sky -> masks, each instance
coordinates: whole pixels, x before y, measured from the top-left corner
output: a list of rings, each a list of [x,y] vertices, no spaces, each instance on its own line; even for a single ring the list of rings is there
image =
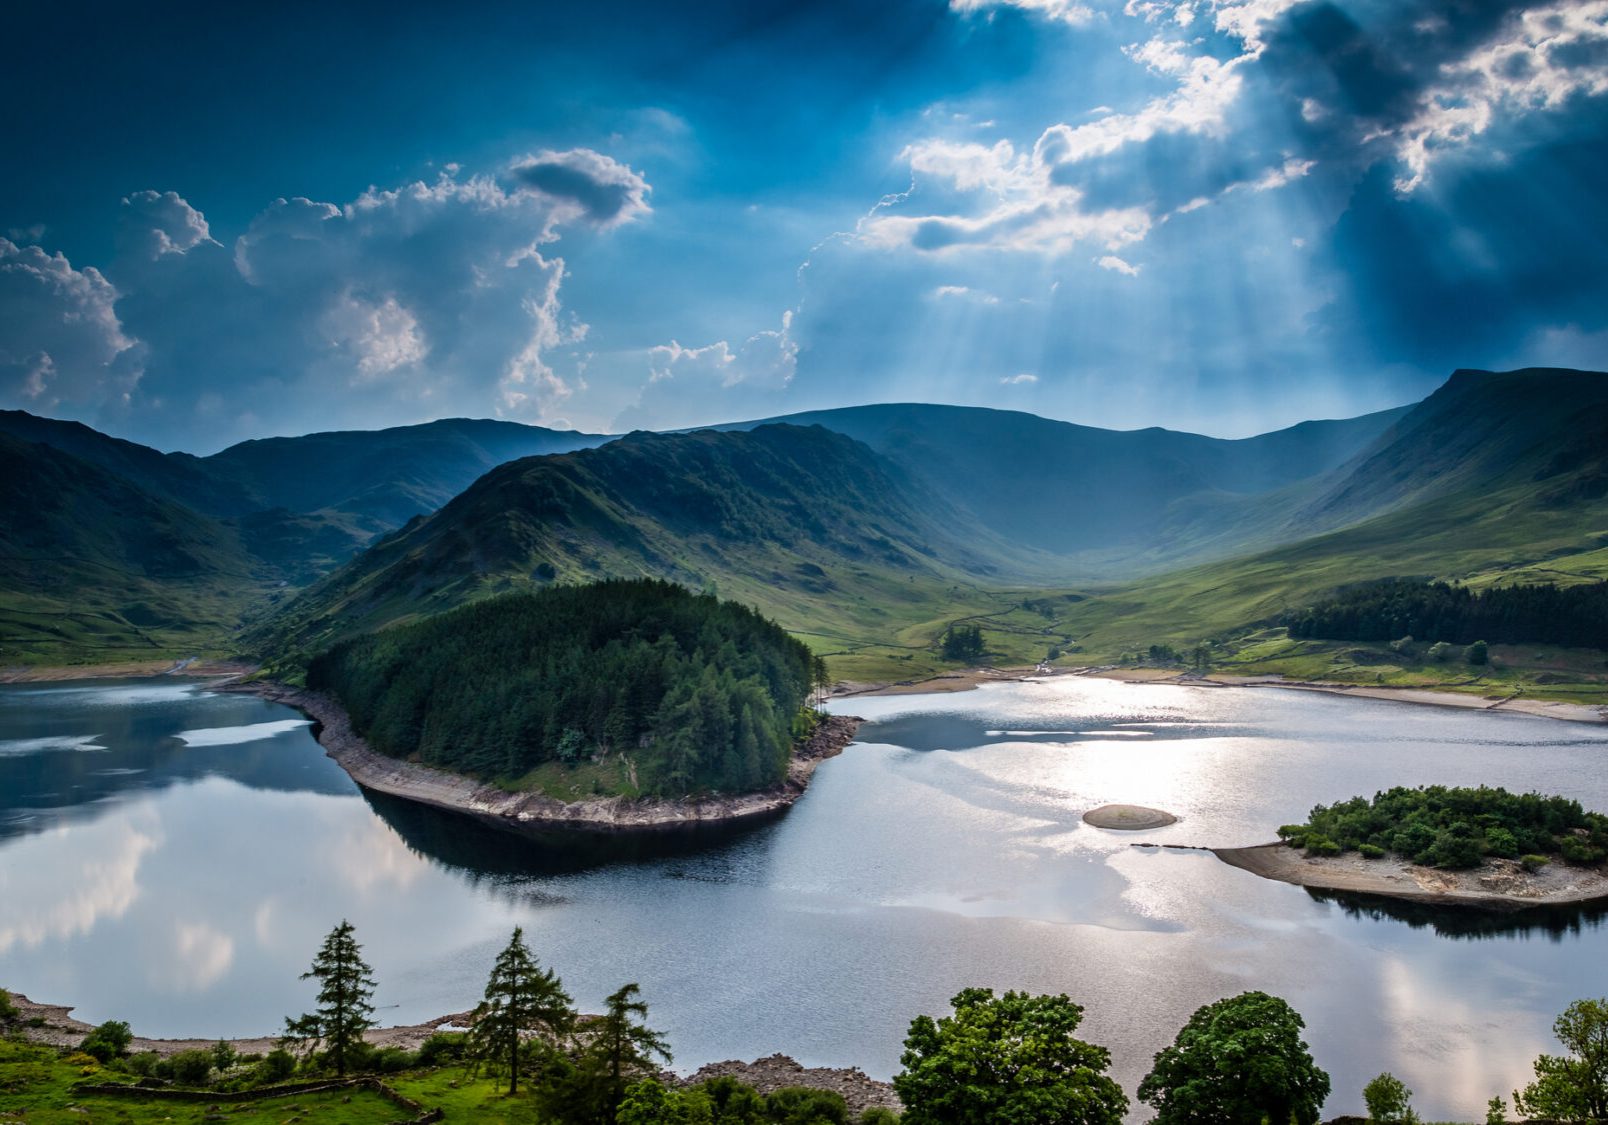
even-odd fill
[[[868,402],[921,401],[1008,408],[1118,429],[1153,425],[1238,437],[1313,418],[1350,416],[1423,398],[1458,367],[1608,366],[1608,0],[1358,0],[751,0],[421,5],[120,5],[22,0],[9,12],[0,188],[0,406],[70,419],[161,448],[206,453],[248,438],[473,416],[600,432],[672,428]]]

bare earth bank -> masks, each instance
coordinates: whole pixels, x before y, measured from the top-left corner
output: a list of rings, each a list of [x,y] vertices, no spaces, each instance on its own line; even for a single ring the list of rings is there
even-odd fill
[[[778,787],[753,793],[678,799],[633,799],[617,797],[568,802],[537,793],[512,793],[468,777],[379,754],[356,734],[344,709],[328,696],[269,682],[240,682],[220,685],[212,690],[246,692],[299,709],[319,724],[314,733],[329,755],[362,787],[410,800],[515,826],[554,827],[625,831],[663,829],[720,823],[770,814],[787,808],[801,796],[819,763],[839,754],[851,742],[862,719],[828,715],[805,745],[795,751],[786,780]]]
[[[1608,876],[1598,869],[1577,868],[1555,860],[1534,873],[1526,872],[1516,860],[1492,859],[1480,867],[1466,871],[1446,871],[1418,866],[1393,856],[1370,860],[1353,853],[1330,857],[1307,857],[1298,849],[1278,843],[1242,848],[1210,849],[1221,861],[1266,878],[1316,889],[1377,895],[1428,904],[1510,912],[1536,907],[1580,905],[1608,899]]]

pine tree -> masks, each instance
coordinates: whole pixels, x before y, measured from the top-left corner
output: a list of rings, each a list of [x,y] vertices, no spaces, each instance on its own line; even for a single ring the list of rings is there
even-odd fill
[[[606,1013],[595,1023],[588,1053],[599,1072],[604,1120],[613,1120],[615,1109],[624,1097],[627,1086],[636,1073],[651,1066],[654,1056],[669,1064],[672,1060],[666,1037],[646,1027],[647,1005],[639,999],[639,984],[629,982],[606,999]]]
[[[354,939],[354,927],[344,919],[326,938],[309,969],[300,979],[317,979],[320,983],[316,1011],[286,1020],[286,1031],[280,1042],[320,1043],[339,1075],[344,1078],[351,1053],[362,1041],[363,1032],[375,1025],[371,1000],[376,987],[371,968],[361,958],[361,947]]]
[[[492,968],[482,1003],[475,1009],[469,1047],[472,1055],[481,1060],[506,1059],[509,1069],[509,1094],[516,1093],[520,1067],[519,1053],[521,1036],[532,1032],[554,1037],[567,1033],[575,1021],[570,998],[552,970],[542,970],[523,939],[522,928],[515,928],[508,946],[499,955]]]

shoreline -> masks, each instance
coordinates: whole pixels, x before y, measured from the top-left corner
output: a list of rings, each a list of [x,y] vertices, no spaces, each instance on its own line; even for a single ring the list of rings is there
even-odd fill
[[[476,817],[506,828],[563,828],[607,832],[661,831],[724,824],[775,814],[793,805],[805,792],[812,774],[822,762],[841,753],[853,739],[862,719],[829,714],[791,760],[783,784],[757,793],[677,799],[609,797],[569,803],[538,793],[511,793],[475,779],[420,764],[391,759],[373,750],[353,729],[344,708],[328,696],[267,681],[218,684],[209,690],[250,694],[297,709],[314,721],[316,740],[360,787],[429,806]]]
[[[1288,681],[1278,674],[1251,676],[1181,672],[1157,668],[1122,668],[1111,666],[1093,666],[1085,668],[1059,668],[1040,673],[1030,668],[976,669],[938,674],[924,679],[881,683],[846,682],[833,689],[831,699],[919,694],[945,694],[972,690],[989,683],[1042,681],[1068,676],[1101,678],[1118,682],[1218,688],[1266,688],[1314,692],[1411,704],[1518,713],[1573,722],[1608,723],[1608,706],[1524,698],[1516,695],[1497,697],[1419,687],[1391,687],[1347,684],[1336,681]]]
[[[1209,849],[1221,862],[1263,878],[1323,891],[1377,896],[1424,904],[1503,913],[1513,913],[1536,908],[1584,906],[1608,901],[1608,875],[1601,870],[1574,868],[1558,860],[1534,873],[1526,873],[1515,860],[1491,860],[1468,871],[1448,871],[1418,866],[1393,856],[1368,860],[1351,853],[1335,857],[1306,857],[1299,849],[1278,842],[1247,847]]]

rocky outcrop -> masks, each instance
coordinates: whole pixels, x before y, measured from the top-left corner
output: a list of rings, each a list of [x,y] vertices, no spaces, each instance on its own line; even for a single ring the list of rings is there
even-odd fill
[[[750,1062],[732,1060],[705,1065],[687,1078],[667,1077],[684,1087],[718,1077],[732,1077],[755,1088],[764,1094],[786,1087],[805,1087],[833,1092],[843,1096],[852,1118],[874,1105],[901,1112],[902,1106],[891,1084],[873,1079],[858,1068],[807,1068],[788,1056],[776,1054]]]
[[[821,762],[840,753],[851,742],[862,719],[827,715],[807,742],[796,750],[785,781],[777,787],[753,793],[666,799],[601,798],[570,802],[535,793],[512,793],[475,779],[377,753],[354,731],[345,710],[330,696],[265,681],[224,684],[214,690],[246,692],[299,709],[316,722],[314,734],[329,754],[361,787],[497,822],[504,826],[541,828],[564,827],[608,831],[672,829],[728,822],[773,814],[787,808],[804,793],[811,775]]]

